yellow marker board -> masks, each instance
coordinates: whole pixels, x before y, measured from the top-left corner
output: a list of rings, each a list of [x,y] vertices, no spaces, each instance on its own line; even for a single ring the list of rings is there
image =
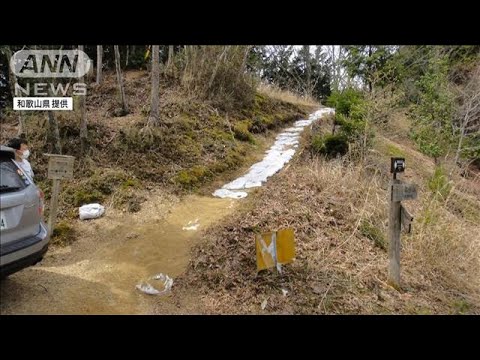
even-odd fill
[[[270,232],[256,235],[256,245],[257,267],[257,271],[258,271],[284,264],[292,262],[295,256],[294,236],[294,232],[292,228],[286,228],[288,229],[283,229],[276,232]]]

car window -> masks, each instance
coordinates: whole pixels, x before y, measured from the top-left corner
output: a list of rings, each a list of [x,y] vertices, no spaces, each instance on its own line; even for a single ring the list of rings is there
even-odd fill
[[[18,191],[23,189],[29,184],[29,180],[27,178],[19,168],[10,160],[5,160],[0,162],[0,193]]]

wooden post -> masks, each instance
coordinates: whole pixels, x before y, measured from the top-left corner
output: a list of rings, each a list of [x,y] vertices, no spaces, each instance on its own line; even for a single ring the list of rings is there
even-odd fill
[[[281,274],[281,265],[278,261],[277,246],[277,232],[272,232],[273,253],[273,255],[274,265],[277,271],[277,272]]]
[[[114,45],[114,53],[116,68],[117,80],[119,88],[120,93],[121,103],[124,114],[126,114],[129,112],[127,103],[125,93],[123,82],[121,69],[120,60],[119,46],[118,45]]]
[[[402,224],[408,234],[411,230],[411,225],[413,218],[402,205],[400,201],[407,200],[413,200],[417,198],[417,188],[415,184],[404,183],[397,179],[397,173],[401,173],[405,171],[405,158],[391,157],[391,167],[390,171],[393,175],[393,179],[390,183],[389,199],[390,200],[388,238],[389,236],[389,266],[388,283],[396,288],[400,288],[400,259],[401,245],[400,236]]]
[[[48,156],[49,160],[48,165],[48,178],[53,180],[52,194],[51,198],[49,215],[48,224],[48,233],[50,237],[53,233],[53,231],[55,224],[57,215],[58,201],[59,196],[61,187],[61,179],[69,179],[73,177],[73,173],[74,157],[72,156],[53,154],[45,154],[43,155]]]
[[[401,180],[393,179],[390,185],[390,202],[389,225],[389,271],[388,282],[395,287],[400,287],[400,258],[401,244],[400,240],[401,222],[401,201],[393,201],[394,197],[393,194],[394,188],[393,184],[399,184]]]
[[[53,231],[55,224],[56,220],[58,203],[58,199],[60,191],[60,180],[58,179],[53,179],[53,184],[51,201],[50,208],[48,224],[48,232],[50,237],[53,233]]]
[[[407,210],[402,204],[401,207],[401,223],[403,231],[408,234],[411,233],[412,224],[413,218],[414,217],[410,215]]]
[[[102,68],[103,64],[102,60],[103,54],[103,46],[101,45],[97,45],[97,74],[96,83],[99,84],[102,82]]]

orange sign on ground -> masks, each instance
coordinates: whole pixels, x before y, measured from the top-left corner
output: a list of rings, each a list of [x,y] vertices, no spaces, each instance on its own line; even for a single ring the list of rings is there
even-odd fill
[[[263,270],[269,268],[275,267],[280,271],[282,265],[292,262],[295,256],[294,235],[294,231],[291,227],[286,229],[283,229],[276,232],[269,232],[256,235],[256,245],[257,267],[257,271]]]

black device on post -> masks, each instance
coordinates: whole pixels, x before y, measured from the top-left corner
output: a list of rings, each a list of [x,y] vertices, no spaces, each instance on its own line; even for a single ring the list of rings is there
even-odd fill
[[[391,173],[395,174],[394,175],[394,179],[396,179],[396,174],[405,171],[405,158],[393,157],[391,159]]]

